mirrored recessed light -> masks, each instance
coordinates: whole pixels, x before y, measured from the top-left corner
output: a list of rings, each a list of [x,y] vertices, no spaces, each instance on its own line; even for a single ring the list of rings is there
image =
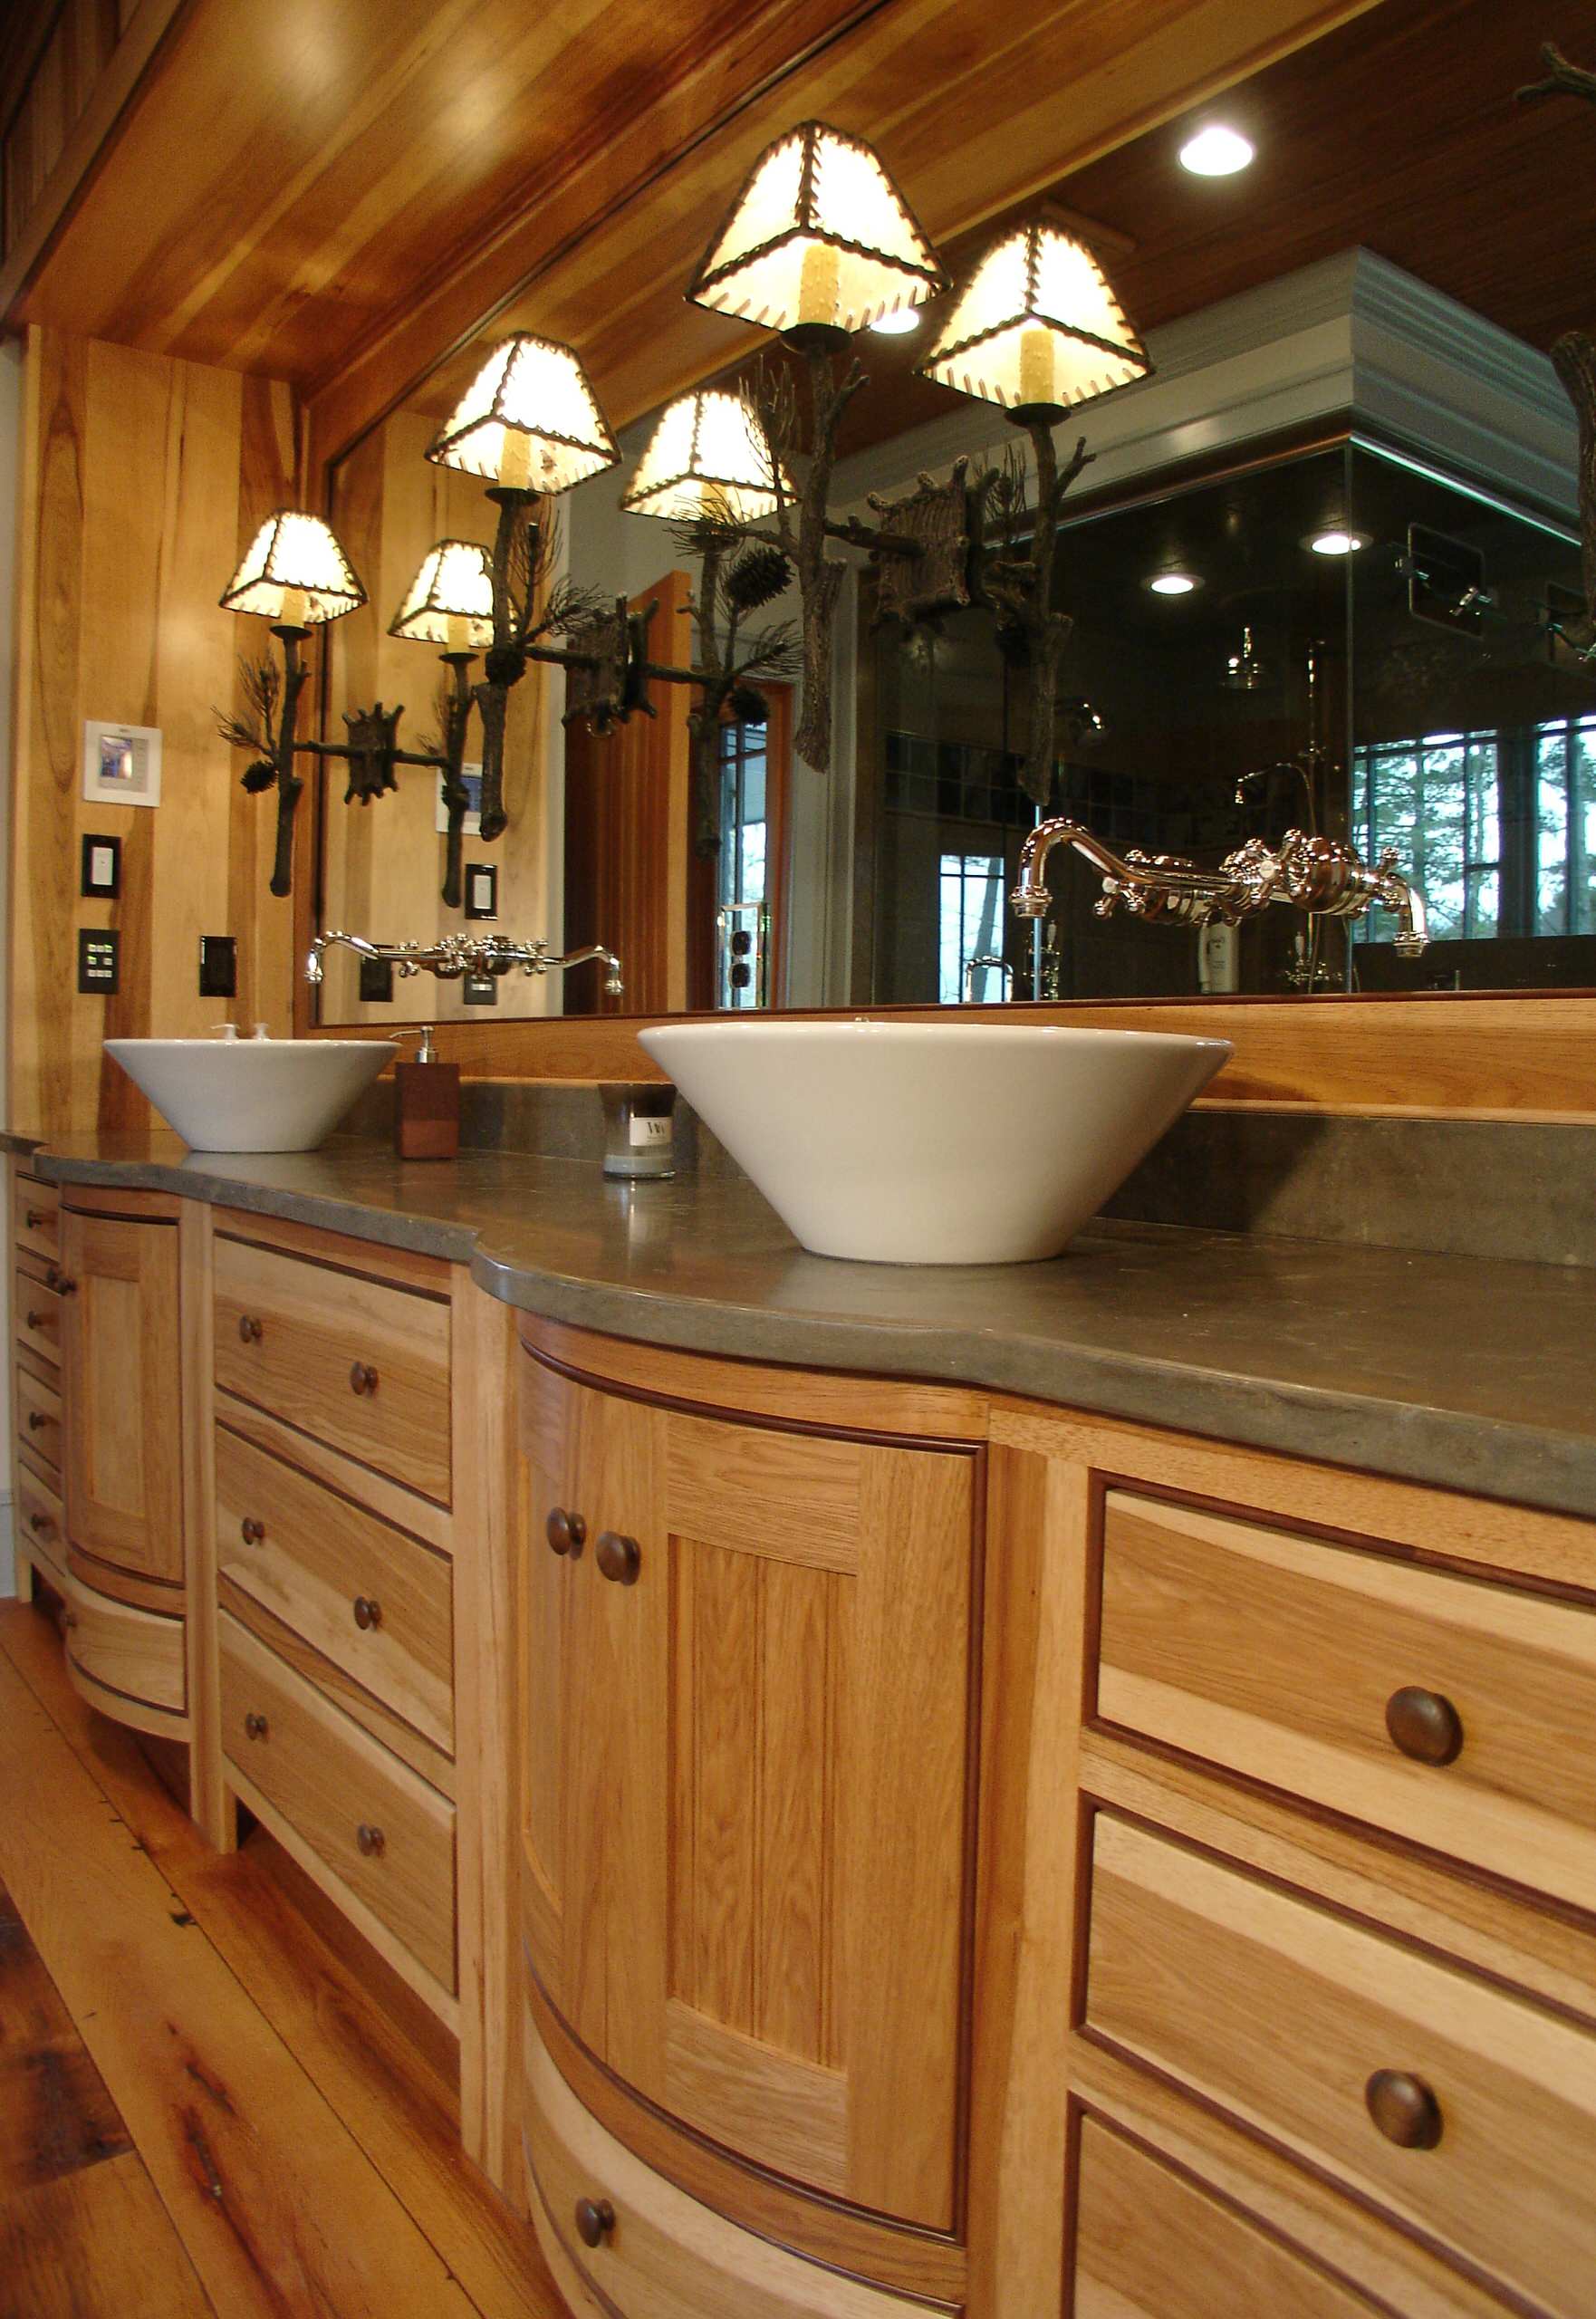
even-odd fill
[[[1227,125],[1210,123],[1200,130],[1181,147],[1178,157],[1182,166],[1190,173],[1214,178],[1235,174],[1245,168],[1255,159],[1255,148],[1249,140]]]
[[[1314,553],[1326,557],[1346,556],[1370,544],[1369,535],[1342,527],[1332,527],[1309,536],[1303,544]]]
[[[875,334],[892,336],[910,334],[919,327],[920,316],[916,308],[905,307],[884,314],[869,326]]]
[[[1196,575],[1182,571],[1171,570],[1151,575],[1145,583],[1149,591],[1161,596],[1173,597],[1184,596],[1195,592],[1202,584]]]

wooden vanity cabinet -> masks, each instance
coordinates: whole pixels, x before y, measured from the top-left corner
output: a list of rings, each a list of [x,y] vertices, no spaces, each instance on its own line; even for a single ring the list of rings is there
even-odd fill
[[[526,1522],[522,1591],[524,1932],[534,2008],[564,2051],[588,2055],[668,2127],[730,2152],[754,2182],[786,2181],[797,2234],[804,2192],[943,2239],[952,2277],[962,2225],[964,2078],[981,1455],[971,1442],[893,1437],[894,1389],[877,1433],[870,1389],[854,1386],[851,1425],[781,1414],[721,1414],[693,1361],[650,1355],[650,1380],[605,1377],[602,1342],[528,1325],[521,1383]]]
[[[66,1448],[65,1486],[68,1534],[74,1546],[102,1563],[156,1582],[180,1587],[184,1573],[178,1205],[138,1213],[91,1213],[75,1207],[68,1199],[62,1212],[60,1269],[63,1390],[72,1416]]]

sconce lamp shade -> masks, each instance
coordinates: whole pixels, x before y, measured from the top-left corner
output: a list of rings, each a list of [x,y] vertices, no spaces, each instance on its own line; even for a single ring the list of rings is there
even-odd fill
[[[860,330],[886,313],[938,294],[948,284],[932,248],[880,159],[869,146],[812,120],[787,132],[761,156],[696,274],[687,294],[695,302],[780,332],[817,328],[843,334]]]
[[[703,519],[735,523],[756,521],[774,513],[779,502],[769,447],[741,399],[727,392],[702,391],[679,398],[664,411],[620,505],[625,512],[678,520]],[[784,467],[780,474],[781,497],[791,506],[798,496]]]
[[[527,333],[517,333],[495,347],[426,454],[429,459],[511,487],[545,494],[560,493],[618,461],[620,455],[578,356],[572,350]]]
[[[219,602],[224,610],[258,615],[287,627],[305,628],[337,619],[366,603],[366,595],[335,535],[322,520],[294,510],[279,510],[262,525]]]
[[[1039,221],[1008,234],[989,249],[957,300],[920,370],[926,375],[970,396],[995,402],[1020,413],[1058,413],[1145,377],[1152,367],[1099,264],[1082,240],[1054,226]]]
[[[444,646],[447,650],[467,653],[486,650],[492,645],[494,633],[492,573],[487,550],[476,544],[447,538],[429,549],[389,631],[394,638]]]

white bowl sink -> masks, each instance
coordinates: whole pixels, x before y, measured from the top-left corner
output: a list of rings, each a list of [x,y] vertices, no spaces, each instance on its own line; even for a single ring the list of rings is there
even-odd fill
[[[805,1247],[821,1255],[903,1264],[1009,1263],[1056,1256],[1229,1058],[1229,1042],[1169,1034],[1020,1025],[903,1025],[866,1018],[849,1022],[749,1022],[665,1025],[639,1033],[641,1045],[669,1076]]]
[[[316,1148],[395,1054],[394,1042],[209,1038],[185,1039],[110,1038],[104,1046],[191,1150],[238,1153],[303,1151]]]

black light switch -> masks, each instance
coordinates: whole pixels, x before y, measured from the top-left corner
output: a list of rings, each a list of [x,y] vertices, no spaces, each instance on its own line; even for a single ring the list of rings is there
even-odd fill
[[[494,919],[497,915],[497,868],[495,864],[473,862],[466,865],[464,915],[467,919],[477,920]]]
[[[121,842],[120,837],[87,832],[82,839],[80,893],[84,899],[117,899],[120,894]]]
[[[235,938],[201,936],[197,994],[202,996],[233,997],[236,996],[236,946]]]
[[[469,976],[464,978],[462,985],[462,999],[466,1006],[496,1006],[498,1002],[498,978],[491,975],[484,976]]]
[[[384,959],[361,957],[359,964],[359,997],[361,1003],[392,1003],[394,996],[394,971],[391,962]]]
[[[111,996],[120,990],[120,933],[115,929],[101,931],[80,929],[78,934],[78,961],[77,989],[82,994]]]

